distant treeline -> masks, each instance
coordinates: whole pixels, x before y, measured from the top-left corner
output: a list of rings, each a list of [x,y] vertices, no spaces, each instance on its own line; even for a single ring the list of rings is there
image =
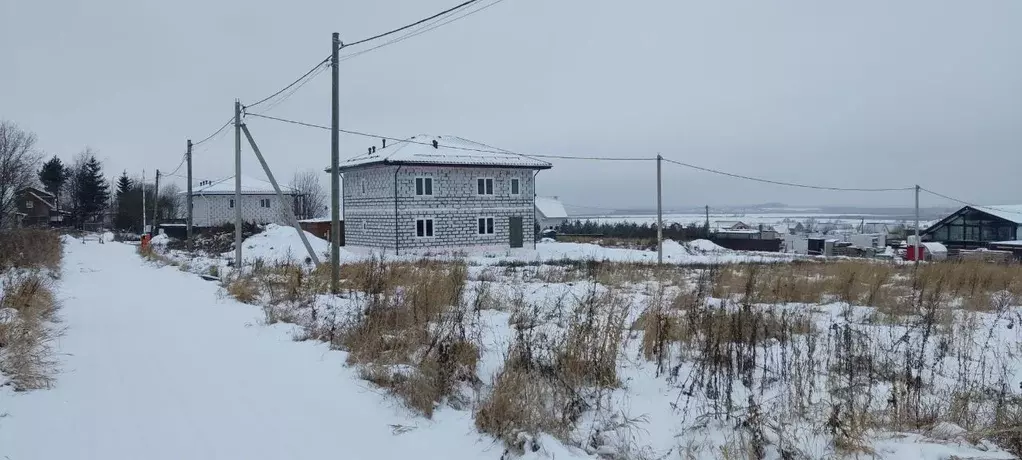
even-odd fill
[[[602,223],[589,220],[585,221],[576,220],[567,222],[556,228],[558,234],[571,235],[596,235],[615,238],[656,238],[657,234],[656,225],[631,223],[627,222],[609,223]],[[708,229],[703,225],[692,223],[685,225],[675,223],[664,225],[663,234],[665,239],[684,241],[708,237]]]

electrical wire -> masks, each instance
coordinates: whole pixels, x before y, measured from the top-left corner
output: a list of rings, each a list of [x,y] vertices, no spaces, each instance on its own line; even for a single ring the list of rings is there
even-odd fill
[[[909,191],[914,189],[914,187],[889,188],[849,188],[811,185],[780,181],[760,178],[727,172],[710,168],[703,167],[666,158],[663,158],[663,161],[690,168],[721,175],[736,178],[771,184],[793,187],[819,190],[838,191],[875,192]]]
[[[177,166],[172,172],[168,174],[164,173],[159,173],[162,175],[171,175],[179,171],[181,168],[185,163],[187,159],[187,153],[183,153],[181,161]]]
[[[381,48],[391,45],[436,29],[443,26],[472,15],[496,5],[505,0],[497,0],[492,3],[488,4],[459,16],[431,25],[381,44],[364,50],[340,57],[337,61],[342,62]]]
[[[259,105],[281,94],[299,83],[318,69],[328,63],[331,57],[327,57],[327,58],[319,62],[305,73],[289,84],[272,94],[254,103],[244,106],[247,108],[251,108]]]
[[[205,138],[199,141],[192,144],[193,148],[206,142],[213,138],[215,136],[219,134],[226,128],[235,120],[233,116],[227,120],[221,127],[211,134]]]
[[[930,190],[920,186],[920,191],[923,191],[935,196],[972,207],[1010,213],[1020,213],[1016,210],[1010,210],[999,208],[995,206],[979,205]]]
[[[532,158],[540,158],[574,160],[613,161],[652,161],[656,158],[609,157],[576,156],[560,155],[530,154],[525,154],[503,149],[499,149],[491,147],[486,149],[452,146],[445,146],[445,148],[457,150],[489,153],[514,154]],[[393,137],[357,131],[342,129],[338,129],[338,131],[347,134],[373,138],[390,140],[400,143],[405,143],[432,146],[431,143]],[[246,115],[276,121],[325,130],[331,130],[330,127],[293,120],[270,116],[263,114],[249,113]]]
[[[421,20],[415,22],[392,30],[353,42],[346,44],[342,43],[341,48],[355,46],[375,40],[400,32],[427,22],[477,2],[481,0],[467,0],[465,2]]]

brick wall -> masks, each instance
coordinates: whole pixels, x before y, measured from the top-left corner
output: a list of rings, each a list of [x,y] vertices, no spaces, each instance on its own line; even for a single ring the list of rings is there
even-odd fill
[[[396,175],[398,200],[397,243],[400,249],[454,248],[468,246],[510,247],[510,217],[522,217],[523,246],[529,247],[533,245],[534,189],[534,171],[522,169],[454,167],[406,167],[384,166],[346,172],[344,177],[345,227],[347,245],[395,249],[394,192]],[[416,196],[416,180],[421,177],[433,179],[433,196]],[[417,237],[416,220],[433,219],[434,237]],[[493,195],[477,195],[477,181],[480,177],[493,179]],[[478,221],[480,217],[494,217],[494,234],[478,234]],[[519,194],[511,195],[511,178],[517,178],[520,182]],[[366,194],[361,193],[363,180],[366,185]]]
[[[275,194],[264,194],[260,195],[241,195],[241,212],[243,221],[261,224],[274,223],[284,225],[290,225],[287,215],[291,210],[286,207],[282,207]],[[193,199],[193,213],[194,225],[202,227],[217,226],[235,222],[235,209],[230,206],[231,201],[234,200],[234,195],[196,195]],[[260,200],[268,199],[270,207],[266,208],[260,205]],[[285,200],[292,199],[289,195],[284,195]],[[179,213],[186,215],[187,211],[182,209]]]

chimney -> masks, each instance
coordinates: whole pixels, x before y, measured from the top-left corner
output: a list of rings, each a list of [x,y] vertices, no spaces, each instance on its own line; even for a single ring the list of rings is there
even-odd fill
[[[382,138],[382,148],[386,148],[386,141],[388,141],[384,138],[383,140]]]
[[[367,154],[371,155],[372,153],[372,147],[369,147],[367,150]]]
[[[371,153],[375,154],[376,150],[376,146],[372,146],[371,149]]]
[[[438,141],[434,139],[432,142],[434,149],[438,149]]]

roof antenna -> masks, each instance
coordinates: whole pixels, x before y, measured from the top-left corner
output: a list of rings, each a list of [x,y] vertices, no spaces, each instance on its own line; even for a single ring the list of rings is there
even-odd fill
[[[434,149],[438,149],[438,142],[435,138],[432,142]]]

